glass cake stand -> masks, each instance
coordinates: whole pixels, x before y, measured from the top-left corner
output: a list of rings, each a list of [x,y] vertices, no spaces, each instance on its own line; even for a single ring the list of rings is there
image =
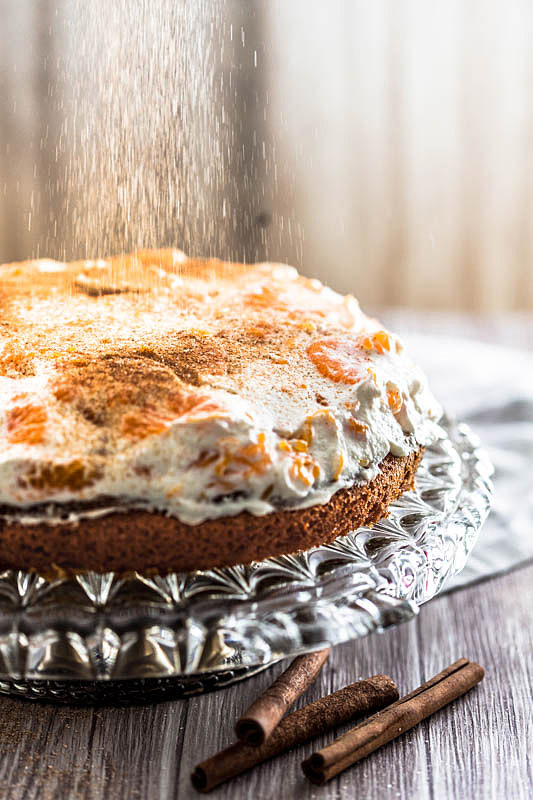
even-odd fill
[[[492,496],[491,465],[470,428],[446,417],[442,426],[447,436],[427,450],[416,476],[416,490],[405,494],[391,506],[389,516],[371,528],[361,528],[326,545],[295,555],[288,555],[246,565],[158,577],[91,573],[49,580],[32,573],[11,570],[0,573],[0,692],[33,698],[70,702],[144,702],[152,698],[185,696],[220,687],[253,674],[277,660],[320,647],[361,637],[413,618],[421,604],[435,596],[447,578],[462,569],[489,510]]]

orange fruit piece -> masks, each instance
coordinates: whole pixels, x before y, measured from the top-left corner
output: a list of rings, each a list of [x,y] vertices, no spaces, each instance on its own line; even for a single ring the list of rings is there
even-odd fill
[[[360,435],[364,435],[366,433],[367,427],[365,424],[359,421],[352,417],[350,417],[348,421],[350,426],[356,434]]]
[[[320,476],[320,468],[316,461],[307,453],[295,453],[292,464],[290,468],[290,473],[293,480],[298,480],[306,486],[311,486]]]
[[[387,392],[388,403],[390,407],[394,414],[398,414],[401,409],[403,404],[403,400],[399,392],[395,389],[389,389]]]
[[[7,412],[7,428],[8,440],[14,444],[41,444],[44,440],[47,418],[47,413],[44,407],[31,404],[27,404],[22,406],[15,406]]]
[[[370,351],[373,350],[379,354],[383,354],[390,351],[391,347],[391,338],[389,333],[384,330],[381,330],[363,337],[360,340],[363,348]]]
[[[225,486],[232,488],[235,481],[240,481],[243,477],[247,479],[253,474],[261,475],[265,473],[273,461],[266,447],[266,435],[262,432],[258,434],[256,443],[252,443],[239,447],[235,447],[236,441],[231,438],[221,443],[223,452],[216,466],[215,471],[220,482]]]
[[[140,440],[152,435],[162,434],[168,427],[172,417],[162,415],[150,409],[138,409],[127,412],[122,418],[121,425],[121,433],[130,438],[136,440]]]
[[[224,409],[208,397],[204,396],[190,396],[176,395],[175,400],[169,399],[167,406],[159,409],[149,406],[133,409],[123,415],[121,423],[121,434],[137,441],[152,435],[158,435],[165,432],[174,421],[200,422],[207,419],[218,418],[224,415]]]
[[[336,481],[340,476],[341,475],[344,464],[344,460],[342,452],[339,452],[337,460],[337,464],[333,479]]]
[[[362,346],[352,341],[329,338],[313,342],[307,349],[307,354],[315,366],[322,375],[333,381],[351,385],[355,385],[365,378],[366,373],[362,366],[366,360]]]

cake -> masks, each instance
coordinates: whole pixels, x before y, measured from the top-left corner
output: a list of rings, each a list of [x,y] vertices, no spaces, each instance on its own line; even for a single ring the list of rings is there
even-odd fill
[[[425,448],[441,435],[438,423],[441,411],[420,369],[407,357],[400,339],[361,311],[355,297],[342,295],[282,264],[246,265],[188,258],[179,250],[168,249],[69,264],[44,259],[0,266],[0,566],[5,569],[171,572],[230,565],[308,549],[385,517],[390,503],[410,488]]]

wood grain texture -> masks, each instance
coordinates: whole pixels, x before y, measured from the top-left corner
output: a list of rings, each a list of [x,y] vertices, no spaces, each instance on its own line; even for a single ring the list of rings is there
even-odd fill
[[[486,669],[486,679],[477,689],[321,788],[313,787],[301,774],[300,761],[334,737],[327,736],[261,766],[212,793],[217,800],[266,800],[272,798],[350,800],[355,797],[367,800],[454,800],[460,798],[528,800],[533,794],[533,706],[531,701],[533,634],[533,564],[511,573],[436,599],[423,607],[417,619],[392,631],[335,647],[317,682],[298,702],[298,706],[368,675],[385,671],[395,679],[404,694],[462,655],[479,661]],[[281,663],[254,678],[223,691],[178,702],[167,702],[144,707],[91,709],[60,707],[0,697],[0,796],[9,800],[51,800],[55,798],[79,800],[161,800],[199,797],[190,786],[189,774],[196,763],[233,741],[233,724],[244,709],[287,665]],[[408,315],[392,311],[383,316],[402,330],[444,332],[533,348],[533,322],[532,317],[481,318],[434,315]]]
[[[267,132],[275,139],[278,162],[282,163],[278,209],[305,231],[304,270],[356,294],[363,302],[439,308],[487,309],[531,308],[533,293],[531,202],[533,187],[531,161],[527,154],[531,135],[531,51],[527,45],[533,25],[532,6],[523,0],[511,0],[504,15],[497,0],[479,2],[406,0],[402,3],[376,2],[321,3],[317,0],[270,0],[265,18],[270,39],[266,52],[271,98]],[[289,240],[280,257],[298,258]]]

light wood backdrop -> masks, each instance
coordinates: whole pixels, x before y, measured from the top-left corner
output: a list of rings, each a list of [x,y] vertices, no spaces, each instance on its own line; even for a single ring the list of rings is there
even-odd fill
[[[371,0],[212,0],[223,7],[234,31],[247,33],[237,67],[248,98],[245,129],[236,145],[255,158],[256,188],[241,199],[254,206],[249,225],[238,232],[241,240],[221,255],[274,258],[291,261],[342,290],[356,293],[364,303],[485,310],[533,308],[533,5],[526,0]],[[54,93],[54,67],[63,44],[56,39],[57,18],[68,11],[68,0],[0,0],[0,261],[41,253],[72,252],[67,223],[59,226],[62,242],[57,241],[61,160],[56,158],[61,135],[61,119]],[[242,120],[244,104],[233,107]]]

